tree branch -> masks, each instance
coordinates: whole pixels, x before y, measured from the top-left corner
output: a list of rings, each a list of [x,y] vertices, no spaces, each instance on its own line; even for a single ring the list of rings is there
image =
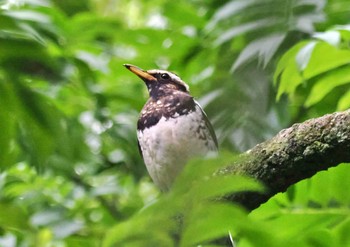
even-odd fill
[[[290,128],[282,130],[273,138],[256,146],[242,155],[245,159],[226,168],[223,173],[242,174],[247,175],[261,181],[268,189],[267,194],[247,193],[238,194],[229,196],[228,199],[232,201],[237,202],[250,210],[254,209],[274,195],[279,192],[284,192],[291,185],[299,181],[312,176],[319,171],[324,170],[344,162],[350,162],[350,110],[329,114],[318,118],[312,119],[300,124],[295,124]]]

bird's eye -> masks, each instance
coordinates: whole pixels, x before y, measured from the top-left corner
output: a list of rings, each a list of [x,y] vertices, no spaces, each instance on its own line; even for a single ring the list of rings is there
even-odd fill
[[[169,74],[165,73],[163,73],[160,75],[162,79],[169,79],[170,78]]]

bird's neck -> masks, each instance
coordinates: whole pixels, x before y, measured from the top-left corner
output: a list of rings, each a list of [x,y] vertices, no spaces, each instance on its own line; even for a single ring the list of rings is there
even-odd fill
[[[156,98],[150,97],[149,99],[142,109],[140,118],[138,122],[138,130],[144,130],[145,128],[149,128],[153,126],[159,122],[161,118],[169,119],[170,118],[176,118],[182,115],[187,114],[196,110],[196,104],[192,97],[188,93],[179,91],[174,91],[173,89],[172,94],[166,94],[161,97],[158,94]]]
[[[148,86],[149,96],[155,100],[159,100],[158,99],[176,94],[177,91],[176,88],[173,87],[173,85],[169,85],[163,84],[165,85],[156,85]]]

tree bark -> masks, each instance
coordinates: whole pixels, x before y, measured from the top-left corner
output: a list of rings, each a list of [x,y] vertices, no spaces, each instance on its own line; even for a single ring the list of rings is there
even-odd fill
[[[256,146],[242,155],[244,159],[224,169],[224,174],[243,174],[261,181],[266,186],[267,190],[266,194],[250,193],[245,193],[228,196],[228,199],[232,201],[237,202],[249,210],[256,208],[278,192],[284,192],[291,185],[299,181],[312,176],[319,171],[324,170],[336,166],[341,163],[350,162],[350,110],[342,112],[338,112],[309,120],[303,123],[295,124],[291,127],[280,131],[275,137]]]

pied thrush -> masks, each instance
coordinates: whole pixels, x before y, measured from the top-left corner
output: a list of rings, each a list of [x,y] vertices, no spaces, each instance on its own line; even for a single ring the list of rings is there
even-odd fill
[[[144,70],[129,64],[123,65],[143,80],[147,87],[150,96],[143,108],[140,114],[137,125],[137,134],[139,149],[149,173],[155,184],[163,191],[169,190],[176,177],[190,159],[194,157],[205,156],[211,153],[216,153],[218,148],[217,139],[212,126],[208,120],[206,115],[200,106],[190,94],[188,85],[179,78],[176,74],[163,70],[154,69],[152,70]]]

